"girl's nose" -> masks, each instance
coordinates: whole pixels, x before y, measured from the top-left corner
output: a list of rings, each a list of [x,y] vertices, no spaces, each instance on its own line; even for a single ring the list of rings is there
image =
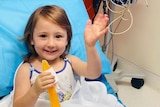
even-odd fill
[[[48,41],[48,42],[47,46],[53,48],[51,47],[55,47],[56,43],[55,45],[55,42],[53,38],[49,38]]]

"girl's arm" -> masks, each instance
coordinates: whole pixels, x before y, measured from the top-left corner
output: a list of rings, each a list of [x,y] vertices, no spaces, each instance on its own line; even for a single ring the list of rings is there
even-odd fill
[[[16,75],[15,84],[15,90],[14,94],[13,107],[34,107],[35,103],[36,103],[39,96],[42,92],[46,91],[49,87],[54,86],[54,77],[48,72],[44,72],[39,75],[36,80],[34,84],[31,86],[30,80],[30,76],[29,65],[27,64],[23,64],[19,69]]]
[[[34,107],[34,105],[36,101],[37,100],[39,95],[37,93],[34,89],[32,86],[31,88],[30,77],[29,65],[25,64],[22,64],[18,71],[17,72],[15,82],[15,89],[14,94],[13,107]]]
[[[87,63],[80,61],[80,59],[76,57],[71,56],[72,65],[75,72],[80,75],[91,79],[94,79],[100,76],[101,72],[101,62],[100,57],[96,48],[96,43],[99,39],[100,37],[105,35],[105,34],[108,30],[107,24],[108,22],[108,17],[105,13],[105,15],[101,14],[97,14],[97,15],[94,20],[93,25],[90,19],[89,22],[88,20],[85,30],[84,35],[85,43],[87,58]]]

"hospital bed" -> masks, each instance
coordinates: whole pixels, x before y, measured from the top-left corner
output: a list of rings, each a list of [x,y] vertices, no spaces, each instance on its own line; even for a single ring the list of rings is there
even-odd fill
[[[0,106],[9,107],[12,102],[13,91],[14,87],[14,77],[16,72],[15,72],[20,63],[23,61],[23,56],[27,53],[27,49],[24,43],[18,41],[23,35],[23,33],[24,29],[29,17],[34,10],[40,6],[51,4],[54,4],[62,7],[65,9],[71,23],[73,32],[73,38],[71,44],[70,54],[76,55],[77,56],[83,60],[86,61],[86,56],[84,42],[83,37],[83,33],[86,22],[89,18],[87,11],[82,0],[73,0],[75,1],[70,0],[66,1],[67,0],[40,0],[42,1],[36,0],[20,0],[22,1],[16,0],[4,0],[0,1],[0,43],[1,41],[0,50],[0,58],[1,56],[0,63],[1,67],[0,68],[0,97],[4,97],[0,100]],[[102,64],[102,75],[98,78],[94,80],[88,80],[91,81],[100,81],[105,84],[107,92],[115,96],[119,102],[121,102],[112,88],[108,82],[105,76],[107,74],[111,74],[112,72],[110,64],[110,62],[104,53],[102,52],[101,47],[99,41],[98,43],[97,41],[96,46],[100,55]]]

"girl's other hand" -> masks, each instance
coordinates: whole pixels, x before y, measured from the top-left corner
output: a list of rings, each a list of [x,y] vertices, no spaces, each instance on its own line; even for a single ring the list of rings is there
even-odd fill
[[[49,88],[55,86],[55,77],[49,72],[42,72],[36,79],[35,83],[33,85],[34,88],[37,93],[40,94],[43,92],[44,92]]]

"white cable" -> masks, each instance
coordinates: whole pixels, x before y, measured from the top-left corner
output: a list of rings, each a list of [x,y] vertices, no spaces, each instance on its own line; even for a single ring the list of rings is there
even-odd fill
[[[110,27],[109,28],[108,32],[114,35],[119,35],[125,33],[132,27],[133,23],[133,18],[132,14],[130,10],[128,10],[129,15],[130,13],[131,18],[131,22],[128,28],[125,30],[121,32],[116,33],[111,31],[110,28]],[[123,15],[120,15],[120,16],[113,20],[108,26],[110,26],[114,23],[116,21],[121,18],[123,18]]]
[[[130,5],[130,0],[127,1],[125,5],[122,0],[119,1],[123,4],[121,5],[119,5],[115,3],[111,0],[111,3],[116,6],[120,7],[123,9],[120,11],[116,11],[112,10],[109,6],[109,1],[107,4],[107,8],[112,12],[115,14],[120,14],[117,18],[110,22],[108,26],[109,26],[109,28],[108,32],[112,34],[117,35],[122,34],[126,32],[130,29],[133,24],[133,16],[130,10],[129,10],[131,3]],[[130,16],[131,20],[129,27],[125,30],[121,32],[116,33],[112,31],[111,32],[110,26],[119,19],[122,20],[126,21],[127,19],[124,18],[124,14],[127,12],[128,12]]]
[[[145,0],[146,5],[148,8],[149,5],[148,0]]]

